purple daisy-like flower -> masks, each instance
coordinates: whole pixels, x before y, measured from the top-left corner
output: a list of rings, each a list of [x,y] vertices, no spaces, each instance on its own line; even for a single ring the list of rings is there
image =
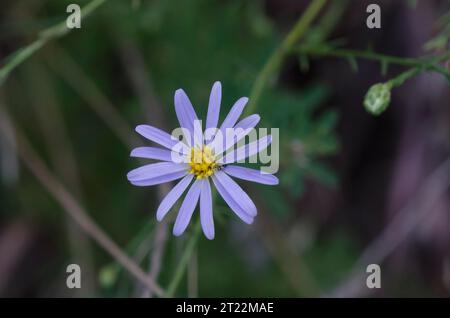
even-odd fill
[[[231,148],[251,132],[260,120],[259,115],[254,114],[238,121],[248,101],[246,97],[238,99],[220,126],[218,125],[221,101],[221,82],[215,82],[211,90],[205,128],[205,133],[187,94],[181,89],[176,90],[174,99],[176,114],[185,137],[183,141],[157,128],[147,125],[138,125],[135,130],[144,137],[166,148],[146,147],[139,147],[132,150],[131,156],[141,158],[160,160],[161,162],[149,164],[133,170],[127,174],[127,178],[135,186],[149,186],[181,179],[164,198],[157,209],[157,220],[161,221],[182,195],[189,188],[180,208],[173,230],[174,236],[179,236],[186,230],[195,209],[200,200],[200,221],[205,236],[209,239],[213,239],[215,234],[213,215],[212,196],[210,178],[219,193],[234,213],[247,224],[251,224],[257,214],[256,206],[247,194],[231,177],[269,185],[279,184],[277,177],[257,170],[235,165],[267,148],[272,140],[270,134],[235,149]]]

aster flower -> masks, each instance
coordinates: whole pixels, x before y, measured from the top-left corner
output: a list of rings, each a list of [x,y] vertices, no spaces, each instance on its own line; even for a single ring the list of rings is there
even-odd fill
[[[182,195],[189,188],[178,213],[173,230],[174,236],[179,236],[186,230],[195,209],[199,201],[201,226],[205,235],[208,239],[213,239],[215,234],[214,227],[211,185],[211,181],[221,196],[235,214],[247,224],[251,224],[257,214],[256,206],[247,194],[231,177],[269,185],[279,184],[276,176],[256,170],[240,166],[235,164],[257,154],[269,146],[272,140],[270,135],[266,136],[234,149],[238,142],[250,133],[260,120],[259,115],[254,114],[238,121],[249,99],[244,97],[237,100],[220,126],[218,125],[221,101],[221,82],[215,82],[211,90],[205,128],[204,130],[188,97],[182,89],[178,89],[175,93],[174,101],[176,114],[184,137],[182,141],[159,129],[148,125],[140,125],[136,127],[136,131],[145,138],[166,148],[146,147],[139,147],[132,150],[131,157],[152,159],[162,161],[157,163],[152,163],[130,171],[127,175],[128,180],[135,186],[149,186],[181,179],[164,198],[157,209],[157,220],[161,221]]]

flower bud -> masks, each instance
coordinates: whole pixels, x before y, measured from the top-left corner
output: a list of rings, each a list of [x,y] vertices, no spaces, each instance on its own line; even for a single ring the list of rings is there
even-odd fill
[[[364,102],[364,106],[366,110],[370,113],[374,115],[380,115],[389,106],[391,97],[391,90],[392,86],[388,83],[377,83],[370,87],[365,97]]]
[[[103,267],[100,271],[99,276],[99,281],[101,286],[105,288],[109,288],[113,286],[117,279],[118,275],[118,271],[116,266],[114,265],[108,265]]]

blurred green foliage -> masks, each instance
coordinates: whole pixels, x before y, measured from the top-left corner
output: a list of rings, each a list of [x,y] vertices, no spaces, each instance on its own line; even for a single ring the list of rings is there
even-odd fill
[[[126,74],[120,48],[131,44],[137,46],[145,60],[145,67],[171,128],[176,125],[173,107],[173,93],[179,87],[185,88],[200,116],[205,117],[210,88],[214,81],[220,80],[223,86],[222,117],[238,97],[247,95],[258,71],[279,42],[281,33],[267,17],[261,1],[218,1],[200,0],[178,1],[132,1],[110,0],[82,24],[82,29],[74,31],[55,45],[63,47],[127,121],[132,131],[133,127],[146,121]],[[139,164],[136,160],[129,158],[127,146],[122,144],[99,117],[92,112],[82,97],[50,66],[59,53],[45,49],[27,63],[41,65],[46,75],[42,82],[50,89],[63,116],[81,179],[83,203],[98,223],[123,247],[134,239],[144,243],[153,233],[154,225],[147,226],[144,235],[139,234],[145,223],[154,222],[158,202],[156,188],[138,188],[130,186],[125,178],[126,172]],[[336,153],[339,145],[334,131],[338,117],[337,112],[324,107],[329,104],[329,89],[320,83],[313,83],[300,91],[274,87],[266,90],[257,111],[263,119],[260,126],[280,129],[281,166],[279,171],[280,185],[276,187],[254,187],[252,193],[258,196],[264,212],[282,220],[281,227],[287,227],[289,221],[295,218],[295,202],[303,193],[306,180],[313,179],[328,186],[335,186],[338,181],[336,174],[322,159]],[[234,235],[236,231],[252,231],[250,227],[237,226],[230,220],[235,218],[222,201],[218,201],[216,215],[217,238],[213,242],[201,241],[198,249],[200,296],[293,296],[298,294],[289,284],[286,277],[261,241]],[[38,94],[26,70],[30,65],[24,64],[24,69],[13,76],[7,86],[6,102],[48,163],[48,149],[42,141],[43,135],[33,113],[29,111],[29,104],[46,97]],[[34,179],[25,172],[19,186],[21,199],[9,198],[9,205],[22,213],[33,211],[44,227],[49,229],[56,243],[65,236],[61,210],[44,192]],[[324,289],[343,275],[341,270],[326,272],[326,264],[333,258],[333,267],[344,268],[354,260],[354,256],[344,236],[317,246],[313,245],[307,253],[307,263],[321,279],[319,283]],[[104,253],[95,249],[95,263],[101,274],[99,296],[134,296],[134,284],[115,267]],[[61,16],[70,1],[46,1],[30,24],[38,26],[55,22],[50,16]],[[183,239],[171,239],[164,258],[160,282],[165,287],[173,273]],[[239,239],[254,245],[261,258],[252,264]],[[58,258],[49,261],[49,267],[60,271],[62,260]],[[139,244],[129,244],[129,253],[136,253]],[[148,256],[140,264],[148,268]],[[178,293],[186,294],[185,288]]]

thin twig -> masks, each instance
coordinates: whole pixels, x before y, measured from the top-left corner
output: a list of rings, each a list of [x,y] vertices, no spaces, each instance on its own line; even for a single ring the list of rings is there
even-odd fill
[[[58,58],[48,59],[48,65],[69,83],[87,103],[111,129],[127,148],[131,148],[139,143],[139,139],[129,132],[133,130],[121,116],[114,105],[90,78],[64,50],[54,45],[51,51]],[[162,129],[165,125],[164,117],[160,110],[160,105],[152,93],[153,91],[151,83],[146,74],[141,60],[134,59],[139,53],[135,48],[124,60],[132,86],[139,98],[141,106],[148,109],[145,113],[153,114],[153,116],[147,116],[149,122],[159,124]],[[151,267],[149,275],[156,281],[160,270],[160,264],[164,250],[164,246],[167,239],[167,224],[159,224],[156,229],[155,234],[155,243],[150,264]],[[168,192],[170,187],[166,184],[158,186],[158,196],[161,200]],[[144,296],[151,297],[151,291],[147,289]],[[142,66],[140,67],[134,64],[138,63]],[[138,237],[144,237],[144,235],[139,234]],[[154,114],[158,114],[155,119]],[[133,249],[126,249],[130,251]]]
[[[64,124],[64,119],[61,113],[55,93],[51,88],[51,84],[47,73],[38,61],[37,63],[31,62],[24,67],[26,77],[29,82],[31,100],[30,103],[35,112],[38,122],[43,134],[44,139],[49,155],[50,160],[57,177],[65,182],[65,184],[80,202],[83,202],[83,193],[79,176],[77,164],[71,143],[68,133]],[[93,293],[94,287],[94,277],[91,250],[91,245],[87,237],[69,215],[65,215],[65,220],[70,247],[73,252],[72,257],[78,258],[84,269],[84,273],[85,281],[84,288],[80,291],[80,295],[89,295]],[[22,85],[19,89],[23,90]]]
[[[419,189],[411,201],[397,213],[395,217],[392,221],[363,252],[347,277],[338,287],[326,296],[337,297],[351,297],[360,296],[372,291],[365,286],[365,269],[368,264],[380,264],[403,242],[413,233],[418,224],[421,224],[431,218],[433,205],[448,189],[450,185],[450,157],[445,160],[432,172]]]
[[[248,105],[245,112],[248,114],[252,113],[258,105],[259,99],[270,78],[279,67],[285,56],[301,38],[305,35],[311,24],[326,2],[326,0],[313,0],[286,37],[279,47],[275,50],[257,76],[251,91]]]
[[[450,76],[450,70],[435,64],[438,62],[446,60],[450,58],[450,52],[448,52],[430,59],[418,58],[410,58],[381,54],[371,51],[364,51],[348,49],[344,49],[322,46],[300,46],[294,50],[301,54],[314,56],[325,57],[357,58],[377,61],[381,63],[393,64],[412,67],[420,69],[434,71],[448,77]]]
[[[164,221],[158,225],[155,231],[153,243],[154,245],[153,251],[150,257],[149,275],[156,281],[159,275],[163,258],[165,247],[167,240],[167,236],[168,226],[167,221]],[[151,297],[151,292],[146,296]]]
[[[122,117],[115,106],[113,104],[98,87],[98,86],[68,54],[62,48],[58,48],[55,44],[50,52],[52,53],[52,58],[47,58],[48,65],[72,87],[87,104],[110,128],[122,142],[126,147],[131,148],[135,145],[139,144],[139,139],[132,133],[132,129]]]
[[[66,20],[65,20],[57,24],[42,31],[39,36],[35,41],[11,54],[10,56],[6,58],[6,63],[0,70],[0,86],[2,85],[12,71],[35,53],[50,41],[54,39],[59,38],[71,31],[66,24]],[[85,18],[93,12],[107,0],[93,0],[81,9],[81,18]]]
[[[260,233],[261,237],[275,261],[277,262],[288,281],[299,297],[309,297],[320,294],[320,289],[317,281],[308,266],[301,257],[300,252],[295,249],[289,240],[284,238],[283,232],[281,228],[271,217],[267,210],[264,209],[264,205],[260,202],[259,207],[260,212],[258,216],[257,224],[257,229]]]
[[[71,215],[84,231],[92,238],[137,279],[159,296],[164,296],[164,290],[153,281],[133,260],[129,258],[111,238],[100,228],[96,224],[76,200],[54,176],[48,169],[33,149],[24,135],[18,129],[14,127],[5,110],[1,109],[0,118],[0,128],[3,132],[6,126],[14,129],[17,141],[17,152],[24,163],[46,189],[63,208],[69,215]]]
[[[133,89],[138,99],[141,106],[142,112],[148,123],[159,127],[168,130],[165,117],[163,111],[163,107],[156,97],[153,85],[143,57],[135,42],[123,39],[119,36],[115,36],[118,40],[118,46],[123,63],[124,69],[127,74]],[[159,275],[168,235],[167,234],[167,221],[158,224],[154,233],[154,247],[150,259],[149,275],[156,281]],[[160,184],[158,187],[158,197],[161,202],[170,190],[170,184]],[[143,297],[152,297],[152,291],[147,289],[142,294]]]
[[[258,101],[270,77],[277,70],[285,55],[295,44],[300,39],[304,36],[310,25],[314,19],[326,2],[326,0],[313,0],[304,13],[288,34],[280,46],[273,53],[269,58],[263,68],[258,75],[253,85],[250,95],[250,102],[246,109],[246,113],[252,113],[258,105]],[[190,258],[194,250],[201,232],[200,222],[198,222],[189,240],[170,284],[167,290],[167,294],[169,297],[173,296],[180,282]]]
[[[124,67],[124,70],[127,74],[133,90],[138,98],[142,113],[149,124],[158,125],[160,128],[167,129],[167,124],[162,105],[156,96],[152,81],[142,54],[134,41],[127,39],[122,39],[117,42]]]
[[[197,248],[194,248],[194,250],[188,264],[187,272],[187,293],[189,298],[194,298],[198,297],[198,252]]]
[[[170,283],[169,284],[166,295],[168,297],[173,297],[183,276],[188,263],[195,249],[198,240],[201,233],[201,228],[200,223],[198,220],[194,228],[194,233],[192,233],[187,243],[183,253]]]

